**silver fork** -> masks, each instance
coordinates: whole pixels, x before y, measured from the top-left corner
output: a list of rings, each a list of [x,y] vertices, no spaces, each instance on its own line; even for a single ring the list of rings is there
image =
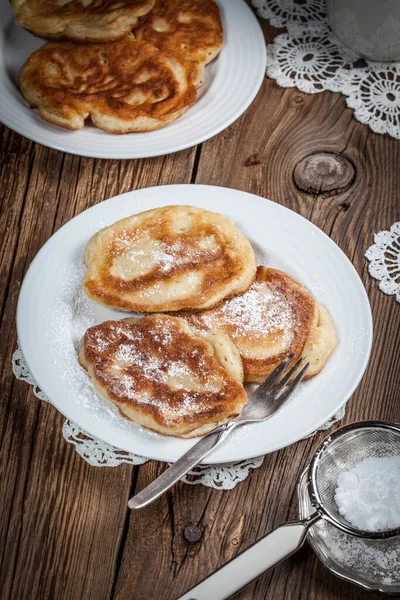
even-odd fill
[[[245,404],[241,413],[235,419],[216,427],[202,438],[180,458],[142,491],[128,501],[128,508],[137,509],[145,507],[161,496],[218,446],[225,441],[229,434],[236,428],[245,424],[265,421],[271,417],[285,402],[300,382],[309,366],[308,362],[290,383],[287,383],[300,366],[302,359],[298,360],[286,374],[279,380],[293,359],[294,353],[282,361],[254,392]]]

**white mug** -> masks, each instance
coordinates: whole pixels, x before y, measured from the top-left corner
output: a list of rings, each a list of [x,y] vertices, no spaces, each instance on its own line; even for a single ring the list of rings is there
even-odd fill
[[[327,0],[328,23],[342,43],[357,54],[369,59],[379,61],[385,61],[400,60],[400,0]]]

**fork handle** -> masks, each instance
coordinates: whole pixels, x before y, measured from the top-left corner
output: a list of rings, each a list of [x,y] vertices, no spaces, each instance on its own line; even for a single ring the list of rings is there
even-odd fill
[[[197,465],[213,450],[224,441],[227,437],[240,423],[234,420],[217,427],[203,437],[180,458],[149,485],[135,496],[129,500],[128,505],[129,509],[137,509],[145,507],[161,496],[193,468]]]

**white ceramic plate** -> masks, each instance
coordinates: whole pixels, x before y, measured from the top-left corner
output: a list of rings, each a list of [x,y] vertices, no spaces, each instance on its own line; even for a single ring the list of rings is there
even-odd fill
[[[207,458],[206,463],[211,464],[236,461],[265,454],[294,443],[314,431],[336,413],[354,391],[364,371],[369,357],[372,339],[372,321],[369,303],[363,284],[351,263],[334,242],[306,219],[275,203],[247,193],[220,187],[196,185],[171,185],[130,192],[103,202],[81,213],[56,232],[39,252],[29,269],[21,288],[17,313],[17,327],[21,348],[30,370],[42,391],[62,413],[90,434],[121,449],[149,458],[173,462],[195,442],[160,436],[124,419],[113,405],[97,395],[86,374],[77,364],[77,350],[79,342],[87,327],[110,318],[124,318],[127,314],[105,308],[86,298],[82,291],[84,247],[91,236],[100,229],[122,218],[141,211],[172,204],[187,204],[222,213],[231,218],[252,243],[259,262],[282,269],[306,285],[320,302],[327,305],[337,329],[338,344],[326,367],[320,375],[300,386],[293,396],[276,415],[264,423],[246,426],[236,430],[228,441]]]
[[[189,148],[214,136],[232,124],[250,105],[258,91],[265,75],[266,57],[266,48],[263,34],[255,16],[243,0],[217,0],[221,10],[224,28],[224,43],[218,58],[206,68],[205,84],[200,88],[198,102],[181,118],[162,129],[152,132],[117,135],[108,134],[92,126],[86,126],[78,131],[69,131],[45,122],[26,103],[19,92],[17,82],[19,70],[31,53],[45,43],[15,25],[10,0],[0,0],[0,121],[15,131],[34,141],[55,149],[74,154],[98,158],[123,159],[142,158],[167,154]]]

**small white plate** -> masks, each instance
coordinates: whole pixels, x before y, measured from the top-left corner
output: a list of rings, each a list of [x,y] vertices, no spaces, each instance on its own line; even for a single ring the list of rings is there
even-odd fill
[[[108,134],[92,126],[86,126],[78,131],[69,131],[43,121],[34,110],[30,109],[18,90],[18,72],[32,52],[39,48],[44,42],[15,25],[12,9],[9,0],[0,0],[0,121],[15,131],[34,141],[55,149],[74,154],[98,158],[123,159],[143,158],[168,154],[194,146],[214,136],[232,124],[250,105],[257,93],[265,76],[266,58],[266,48],[263,34],[255,16],[243,0],[217,0],[221,10],[224,29],[224,43],[218,58],[206,68],[205,84],[200,88],[198,101],[188,112],[175,122],[157,131],[119,135]]]
[[[319,301],[326,305],[332,316],[337,331],[338,345],[321,374],[302,384],[280,411],[266,422],[240,428],[234,432],[229,440],[206,459],[207,464],[231,462],[266,454],[294,443],[316,430],[338,411],[354,391],[366,367],[372,343],[372,318],[368,299],[362,283],[352,264],[334,242],[314,225],[294,212],[275,203],[244,192],[220,187],[197,185],[171,185],[133,191],[103,202],[85,211],[70,221],[54,234],[36,256],[25,277],[18,301],[17,326],[20,345],[30,371],[42,391],[62,413],[90,434],[117,447],[144,457],[165,461],[174,461],[196,442],[158,435],[122,418],[114,405],[98,396],[86,374],[77,362],[77,351],[81,337],[90,325],[112,318],[124,318],[128,314],[107,309],[86,298],[82,290],[84,248],[90,237],[100,229],[134,213],[170,204],[187,204],[222,213],[231,218],[252,243],[259,262],[282,269],[307,286]]]

